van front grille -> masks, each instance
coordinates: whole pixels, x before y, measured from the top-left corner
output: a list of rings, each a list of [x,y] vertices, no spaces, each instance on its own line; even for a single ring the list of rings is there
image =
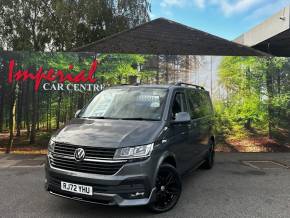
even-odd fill
[[[61,155],[69,155],[73,156],[76,149],[80,147],[84,149],[87,158],[105,158],[112,159],[114,156],[116,149],[114,148],[104,148],[94,147],[80,146],[68,144],[60,143],[56,143],[54,148],[54,152]]]
[[[69,159],[53,155],[49,158],[51,166],[55,167],[56,168],[67,170],[79,172],[90,173],[104,175],[112,175],[116,173],[124,164],[123,162],[115,162],[117,163],[111,162],[92,162],[84,160],[85,161],[77,162],[77,161],[73,159]]]
[[[113,175],[123,166],[126,161],[115,161],[113,160],[115,149],[107,148],[97,148],[91,147],[70,145],[57,143],[55,146],[53,152],[49,154],[49,158],[50,164],[53,167],[60,169],[73,171],[86,173],[90,173],[104,175]],[[74,157],[74,153],[77,148],[83,148],[85,151],[85,159],[81,161],[76,161]]]

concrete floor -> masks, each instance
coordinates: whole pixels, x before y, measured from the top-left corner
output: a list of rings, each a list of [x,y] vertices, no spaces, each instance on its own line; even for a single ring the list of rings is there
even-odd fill
[[[26,165],[21,166],[20,160],[15,157],[0,155],[0,179],[1,183],[0,188],[0,217],[94,217],[162,217],[166,218],[171,217],[243,217],[290,217],[290,170],[286,167],[290,165],[290,153],[218,153],[215,167],[209,171],[199,170],[183,177],[183,192],[179,202],[174,209],[166,213],[160,214],[152,214],[142,207],[127,208],[109,207],[83,203],[64,199],[52,196],[45,192],[43,187],[44,181],[44,170],[42,166],[37,166],[36,161],[32,167],[26,160]],[[252,166],[255,162],[245,164],[243,161],[249,160],[261,160],[265,161],[272,160],[280,163],[275,165],[268,162],[264,163],[255,164],[260,167],[266,167],[266,169],[256,168]],[[12,164],[11,160],[16,159],[18,164]],[[11,163],[4,165],[6,159]],[[42,157],[32,157],[35,158],[39,161]]]

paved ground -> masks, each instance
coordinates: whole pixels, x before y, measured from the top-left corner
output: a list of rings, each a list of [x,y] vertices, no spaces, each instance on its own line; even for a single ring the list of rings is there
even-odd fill
[[[19,158],[11,156],[0,156],[0,217],[94,217],[162,217],[166,218],[171,217],[258,217],[290,217],[290,169],[286,168],[287,164],[290,168],[290,153],[270,153],[266,154],[230,153],[218,153],[215,168],[209,171],[199,170],[184,177],[183,182],[183,193],[177,206],[171,211],[163,214],[153,215],[143,208],[138,207],[132,208],[123,208],[92,205],[59,198],[50,195],[44,191],[43,186],[44,177],[43,166],[36,167],[36,161],[32,167],[28,166],[32,159],[41,163],[41,157],[32,156],[26,159],[26,162],[22,162],[26,166],[20,167],[23,158]],[[274,165],[268,162],[258,163],[254,162],[243,164],[244,160],[271,160],[278,161],[282,165]],[[14,159],[14,163],[4,165],[5,160]]]
[[[21,168],[30,167],[39,167],[39,166],[44,164],[44,155],[30,155],[26,154],[22,155],[18,154],[10,154],[8,155],[0,154],[0,170],[1,168],[14,167],[23,167]]]

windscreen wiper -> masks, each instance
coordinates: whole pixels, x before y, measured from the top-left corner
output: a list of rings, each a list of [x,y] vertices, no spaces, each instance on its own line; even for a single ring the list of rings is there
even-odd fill
[[[110,119],[108,117],[100,116],[89,116],[87,117],[80,117],[82,118],[95,119]]]
[[[138,117],[136,118],[118,118],[121,120],[140,120],[143,121],[141,120],[148,121],[159,121],[159,119],[144,118]]]

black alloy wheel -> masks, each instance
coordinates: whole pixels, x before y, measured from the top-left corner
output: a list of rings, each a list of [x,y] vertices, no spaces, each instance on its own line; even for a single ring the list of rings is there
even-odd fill
[[[175,168],[171,165],[169,164],[165,164],[160,167],[157,177],[156,182],[156,196],[155,201],[150,204],[149,207],[153,212],[160,213],[165,212],[171,209],[175,206],[178,201],[181,194],[182,186],[180,177],[178,173]]]

